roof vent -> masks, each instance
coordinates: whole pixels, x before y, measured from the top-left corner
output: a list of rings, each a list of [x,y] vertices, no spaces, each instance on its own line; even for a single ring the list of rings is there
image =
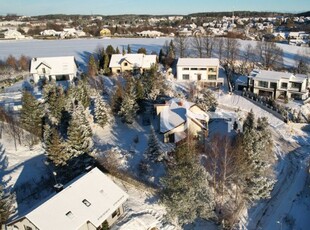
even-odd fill
[[[74,217],[73,213],[70,211],[66,213],[67,214],[65,215],[71,219],[75,218]]]
[[[59,183],[58,183],[54,185],[54,188],[57,193],[63,190],[63,185]]]

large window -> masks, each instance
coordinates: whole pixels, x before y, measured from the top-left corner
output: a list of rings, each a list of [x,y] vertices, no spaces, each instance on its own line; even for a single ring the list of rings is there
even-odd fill
[[[259,88],[260,87],[268,88],[268,82],[264,81],[259,81],[258,84]]]
[[[270,88],[275,89],[277,88],[277,83],[271,82],[270,84]]]
[[[204,71],[208,69],[204,68],[199,68],[199,70],[200,70]]]
[[[189,70],[189,68],[183,68],[183,70]]]
[[[208,68],[209,72],[216,72],[216,68],[209,68],[209,70]]]
[[[291,85],[292,88],[299,88],[301,84],[300,83],[292,82]]]
[[[283,89],[287,89],[288,85],[288,83],[281,83],[281,88]]]
[[[189,80],[189,74],[183,74],[182,77],[183,80]]]
[[[120,216],[120,209],[118,208],[117,210],[112,213],[112,218],[114,218],[116,216]]]
[[[198,70],[198,68],[191,68],[191,70]]]
[[[216,80],[216,75],[208,75],[208,80]]]

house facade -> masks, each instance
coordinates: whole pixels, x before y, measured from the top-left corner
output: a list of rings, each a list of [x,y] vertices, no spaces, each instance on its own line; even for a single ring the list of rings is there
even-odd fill
[[[135,54],[124,54],[126,55],[118,54],[114,54],[111,56],[111,60],[109,66],[111,69],[112,74],[117,74],[122,73],[128,71],[130,71],[142,73],[146,70],[148,70],[154,65],[157,63],[157,56],[155,55]]]
[[[57,194],[51,197],[46,201],[24,216],[12,221],[8,225],[8,230],[56,230],[96,230],[100,229],[103,223],[107,221],[109,226],[113,225],[118,218],[124,213],[123,204],[129,196],[121,189],[108,177],[97,168],[94,168],[89,172],[74,181]]]
[[[275,99],[279,98],[283,98],[304,100],[309,97],[309,78],[307,75],[297,74],[295,75],[291,73],[283,72],[272,71],[260,70],[254,69],[249,76],[248,85],[248,89],[252,92],[258,95],[270,97]]]
[[[164,104],[155,105],[156,112],[159,117],[159,131],[163,136],[163,143],[176,143],[186,138],[189,133],[197,137],[202,137],[206,134],[208,125],[209,118],[208,114],[201,109],[195,104],[181,99],[174,98]]]
[[[78,68],[74,56],[63,56],[61,57],[48,57],[32,58],[31,62],[30,73],[32,76],[35,83],[39,82],[40,80],[55,81],[72,81],[76,78],[78,78]]]
[[[221,87],[224,83],[224,79],[219,77],[219,59],[213,58],[179,58],[177,64],[177,81],[190,81],[197,82],[202,88],[209,87]]]

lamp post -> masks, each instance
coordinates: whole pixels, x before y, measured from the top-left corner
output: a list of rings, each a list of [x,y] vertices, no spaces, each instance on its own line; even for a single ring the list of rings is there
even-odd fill
[[[56,185],[57,183],[57,177],[56,179],[57,173],[49,168],[49,162],[43,160],[43,162],[46,167],[47,169],[48,167],[48,170],[52,173],[55,183]]]
[[[282,230],[282,218],[280,221],[279,219],[276,223],[280,225],[280,230]]]

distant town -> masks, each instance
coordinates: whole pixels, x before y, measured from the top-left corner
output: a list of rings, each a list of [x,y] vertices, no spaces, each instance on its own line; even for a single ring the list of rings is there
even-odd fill
[[[185,36],[208,35],[231,37],[235,37],[250,40],[265,40],[300,46],[309,46],[310,20],[309,12],[305,13],[295,14],[252,12],[240,12],[207,13],[200,13],[183,16],[183,15],[160,16],[142,15],[129,15],[109,16],[91,15],[93,16],[81,15],[47,15],[30,17],[13,15],[2,16],[0,19],[0,39],[63,39],[78,38],[101,37],[142,37]]]

